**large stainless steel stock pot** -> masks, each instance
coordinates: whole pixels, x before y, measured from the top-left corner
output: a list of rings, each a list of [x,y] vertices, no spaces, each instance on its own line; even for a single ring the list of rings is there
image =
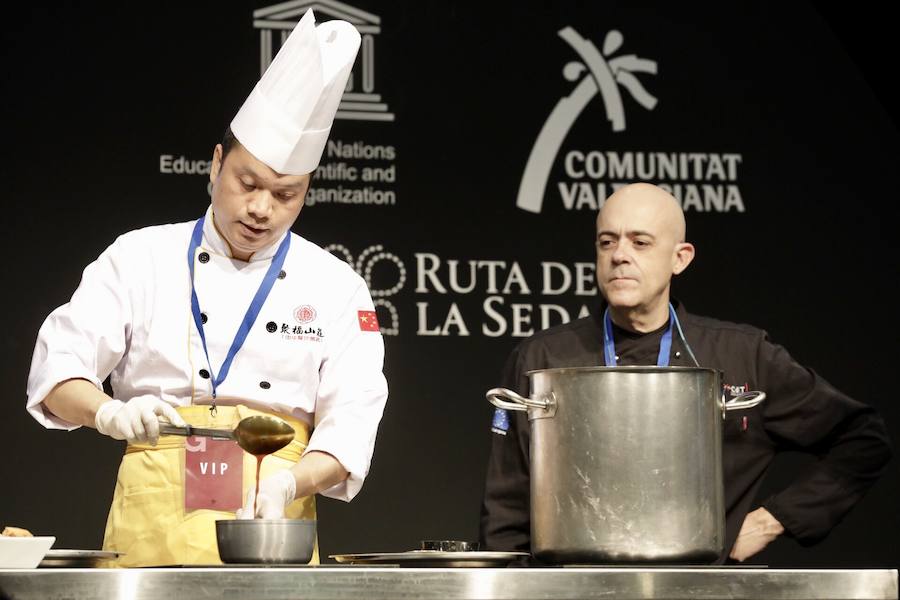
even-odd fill
[[[487,392],[488,400],[498,408],[527,412],[530,427],[532,553],[538,558],[553,563],[706,563],[714,561],[724,550],[724,511],[722,469],[722,431],[725,411],[754,407],[766,398],[763,392],[747,392],[725,403],[721,371],[692,367],[589,367],[549,369],[529,372],[532,396],[528,399],[500,387]]]

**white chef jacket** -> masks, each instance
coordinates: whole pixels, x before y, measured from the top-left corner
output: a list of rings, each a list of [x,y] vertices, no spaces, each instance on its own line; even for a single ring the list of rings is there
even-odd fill
[[[307,450],[331,453],[351,475],[347,480],[321,493],[347,502],[359,492],[370,465],[377,430],[387,397],[387,383],[382,373],[384,349],[381,333],[361,326],[360,311],[375,311],[365,281],[342,261],[290,231],[292,238],[283,268],[225,379],[217,388],[218,398],[238,398],[246,405],[289,414],[314,426]],[[87,268],[70,302],[51,312],[39,331],[27,387],[27,410],[46,428],[73,430],[76,426],[46,411],[40,403],[57,383],[74,378],[88,379],[99,388],[109,374],[115,398],[123,401],[142,396],[156,396],[176,407],[208,402],[212,392],[210,369],[190,308],[190,276],[186,258],[194,222],[142,228],[122,235]],[[266,272],[281,240],[252,256],[249,262],[232,259],[227,243],[214,228],[211,206],[205,219],[202,242],[194,257],[194,277],[213,374],[218,374],[239,325]]]

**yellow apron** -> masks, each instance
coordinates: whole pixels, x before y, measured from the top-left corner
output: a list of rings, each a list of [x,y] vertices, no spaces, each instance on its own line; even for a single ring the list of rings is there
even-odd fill
[[[142,444],[128,445],[121,463],[105,531],[103,550],[124,553],[118,560],[109,562],[109,567],[136,567],[191,564],[222,564],[217,551],[215,520],[234,519],[235,513],[204,509],[186,512],[184,504],[185,438],[177,436],[161,436],[156,447]],[[215,418],[210,413],[209,406],[195,405],[176,409],[186,422],[196,427],[232,429],[245,417],[267,413],[241,406],[219,406]],[[302,421],[280,414],[274,414],[295,428],[295,439],[286,447],[262,460],[260,479],[278,470],[288,468],[298,461],[309,441],[309,426]],[[285,517],[295,519],[316,519],[314,496],[294,500],[285,510]],[[244,452],[242,498],[246,498],[249,487],[255,486],[257,459]],[[317,544],[310,564],[319,564]]]

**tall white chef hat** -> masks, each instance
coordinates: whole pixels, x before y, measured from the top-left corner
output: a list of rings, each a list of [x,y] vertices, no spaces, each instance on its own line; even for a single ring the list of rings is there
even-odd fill
[[[310,8],[293,30],[231,123],[231,130],[238,141],[254,156],[280,174],[300,175],[312,172],[318,167],[336,112],[360,44],[360,35],[352,25],[344,21],[334,20],[316,26],[313,13]]]

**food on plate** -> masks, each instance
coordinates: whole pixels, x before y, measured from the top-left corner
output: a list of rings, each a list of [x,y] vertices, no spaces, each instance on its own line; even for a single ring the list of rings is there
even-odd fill
[[[32,533],[26,529],[15,527],[6,526],[0,535],[10,537],[33,537]]]

